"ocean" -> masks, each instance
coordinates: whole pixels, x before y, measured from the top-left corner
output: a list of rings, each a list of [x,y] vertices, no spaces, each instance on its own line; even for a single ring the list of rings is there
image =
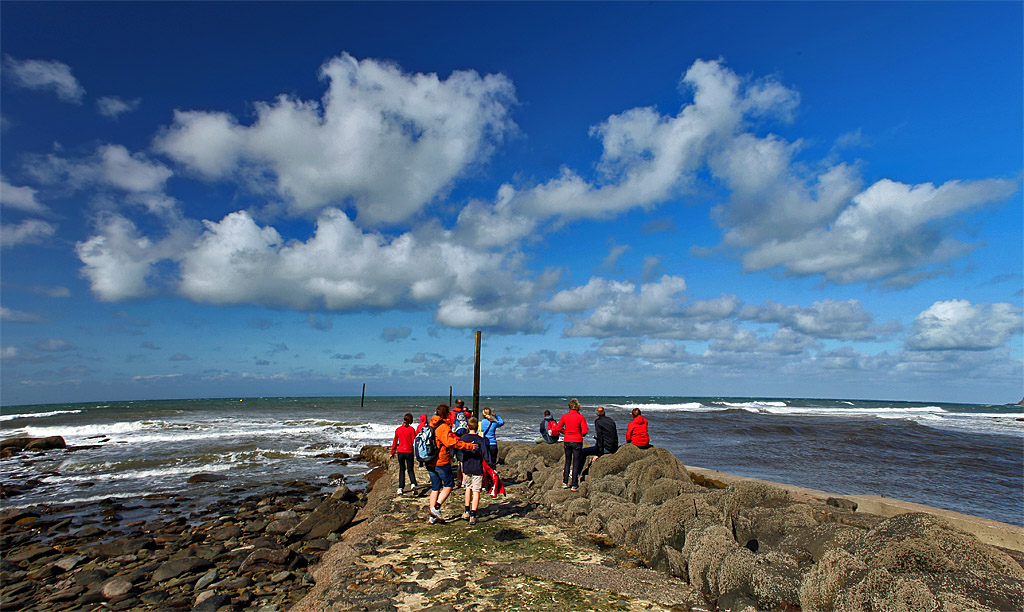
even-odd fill
[[[843,494],[882,495],[1024,526],[1024,410],[1016,406],[807,399],[672,397],[580,397],[589,423],[598,404],[616,421],[622,443],[632,407],[640,408],[649,422],[652,443],[666,448],[686,464]],[[368,467],[345,457],[370,444],[388,444],[404,413],[429,414],[449,397],[367,397],[362,407],[358,397],[295,397],[143,401],[4,407],[0,410],[0,437],[59,435],[78,450],[18,455],[0,460],[0,483],[24,491],[0,501],[3,508],[44,503],[88,504],[111,498],[141,498],[153,494],[212,496],[236,486],[254,490],[293,480],[307,481],[329,490],[342,481],[358,485]],[[569,397],[481,396],[480,407],[490,406],[505,420],[498,441],[534,441],[545,408],[557,417],[565,411]],[[187,479],[200,473],[227,476],[218,482],[189,483]]]

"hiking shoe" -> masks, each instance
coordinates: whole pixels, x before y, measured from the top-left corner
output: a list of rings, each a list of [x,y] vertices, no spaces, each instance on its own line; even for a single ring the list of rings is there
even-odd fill
[[[471,517],[471,516],[468,512],[464,512],[461,518],[464,519],[470,519]]]
[[[432,517],[438,520],[444,522],[445,518],[439,509],[435,507],[430,507],[430,513]]]
[[[563,483],[562,485],[562,489],[566,489],[570,487],[569,486],[567,483]]]
[[[576,486],[574,486],[569,489],[572,491],[578,491],[578,487]]]
[[[469,520],[469,524],[476,524],[477,522],[477,518],[475,517],[470,517]]]

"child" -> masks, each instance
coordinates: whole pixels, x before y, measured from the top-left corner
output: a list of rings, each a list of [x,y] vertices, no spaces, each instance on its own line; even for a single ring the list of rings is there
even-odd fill
[[[493,465],[489,450],[485,439],[475,433],[479,424],[477,417],[470,417],[469,422],[469,433],[462,435],[461,442],[478,445],[477,450],[463,451],[462,469],[465,476],[465,510],[463,518],[468,520],[471,525],[477,523],[477,511],[479,507],[480,497],[483,486],[483,462]]]

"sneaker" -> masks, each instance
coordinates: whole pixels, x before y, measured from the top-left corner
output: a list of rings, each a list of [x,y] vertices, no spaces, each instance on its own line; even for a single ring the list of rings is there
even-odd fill
[[[477,522],[477,518],[475,517],[470,517],[469,520],[469,524],[476,524]]]
[[[572,491],[578,491],[578,487],[576,486],[574,486],[569,489]]]
[[[444,522],[445,518],[439,509],[435,507],[430,507],[430,513],[432,517],[438,520]]]
[[[461,518],[464,519],[470,519],[471,517],[471,516],[468,512],[464,512]]]
[[[397,491],[397,495],[401,495],[403,494],[403,490],[402,488],[398,488]]]
[[[567,483],[563,483],[562,485],[562,489],[566,489],[570,487],[569,486]]]
[[[432,525],[437,523],[437,521],[434,516],[430,516],[428,519],[428,524]]]

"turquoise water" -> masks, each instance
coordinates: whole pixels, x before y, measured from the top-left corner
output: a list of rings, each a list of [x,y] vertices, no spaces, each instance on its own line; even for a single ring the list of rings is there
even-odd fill
[[[652,443],[669,449],[686,464],[846,494],[877,494],[1024,525],[1024,412],[1020,407],[872,401],[768,398],[579,397],[590,422],[595,405],[604,405],[617,424],[622,442],[631,409],[639,406],[650,423]],[[61,436],[82,450],[0,460],[0,477],[5,484],[38,480],[38,484],[21,495],[2,500],[4,506],[54,502],[86,502],[109,497],[136,497],[150,493],[190,491],[214,493],[220,488],[239,486],[252,488],[297,479],[332,487],[342,478],[357,479],[367,467],[339,459],[341,453],[356,454],[365,444],[389,444],[403,413],[427,414],[449,397],[368,397],[361,408],[359,398],[242,398],[94,403],[7,407],[0,409],[0,436]],[[481,397],[480,406],[492,406],[507,422],[499,431],[499,440],[533,441],[543,411],[564,412],[568,397],[504,397]],[[200,472],[226,475],[224,482],[188,485],[187,478]]]

